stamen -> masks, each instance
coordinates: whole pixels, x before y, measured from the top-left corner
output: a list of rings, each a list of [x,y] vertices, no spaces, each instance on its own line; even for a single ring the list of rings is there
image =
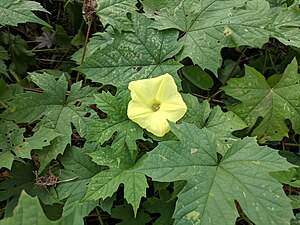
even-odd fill
[[[152,106],[152,110],[155,112],[159,110],[160,108],[160,104],[153,104]]]

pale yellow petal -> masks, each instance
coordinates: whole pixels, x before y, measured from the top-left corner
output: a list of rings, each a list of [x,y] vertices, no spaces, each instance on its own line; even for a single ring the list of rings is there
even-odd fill
[[[153,112],[153,111],[151,108],[147,107],[143,104],[142,103],[137,101],[131,100],[128,105],[127,114],[129,119],[135,122],[141,126],[142,128],[146,128],[149,122],[150,117]]]
[[[168,120],[173,122],[177,122],[178,120],[182,118],[187,111],[187,107],[180,94],[178,93],[175,94],[161,104],[160,109],[165,115]]]
[[[186,108],[182,107],[180,108],[176,108],[176,110],[173,108],[167,108],[166,110],[162,110],[166,116],[166,118],[170,121],[175,123],[176,122],[184,116],[186,112]]]
[[[145,104],[149,104],[156,98],[156,94],[160,86],[160,84],[162,79],[161,75],[160,77],[153,78],[140,80],[130,82],[128,87],[131,92],[131,98],[134,100],[142,102]]]
[[[170,125],[168,124],[168,120],[174,122],[178,121],[186,113],[187,109],[186,105],[183,100],[177,89],[176,84],[172,76],[168,74],[164,74],[164,75],[154,78],[147,79],[135,81],[130,82],[129,87],[131,94],[132,99],[129,103],[127,112],[129,119],[135,122],[148,131],[159,137],[163,136],[170,131]]]
[[[177,86],[173,78],[170,74],[169,75],[168,73],[161,76],[161,82],[158,90],[157,91],[156,97],[159,101],[163,102],[167,100],[173,96],[174,94],[178,94]]]
[[[164,113],[159,111],[155,112],[145,107],[138,102],[134,101],[130,101],[129,103],[127,112],[129,119],[136,123],[143,128],[157,136],[160,137],[164,136],[168,131],[169,133],[170,127]]]
[[[150,119],[148,122],[148,126],[147,124],[146,130],[159,137],[161,137],[163,136],[170,131],[170,125],[169,125],[165,116],[164,113],[161,113],[160,110],[152,114],[151,115]]]

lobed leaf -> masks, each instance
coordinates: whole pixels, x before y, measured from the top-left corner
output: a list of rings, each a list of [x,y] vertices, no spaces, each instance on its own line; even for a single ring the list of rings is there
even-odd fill
[[[269,12],[270,16],[272,19],[272,23],[275,27],[271,28],[273,32],[272,36],[276,38],[281,42],[286,45],[288,45],[295,46],[299,48],[300,46],[300,37],[299,39],[300,32],[298,28],[300,25],[300,16],[299,3],[295,2],[289,7],[282,7],[272,8]]]
[[[0,24],[3,25],[17,26],[20,23],[32,22],[40,24],[46,26],[51,26],[39,18],[33,13],[30,11],[40,11],[49,13],[40,5],[40,3],[34,1],[18,0],[6,0],[4,1],[0,1]]]
[[[118,189],[120,184],[124,184],[124,197],[128,203],[132,205],[135,216],[141,200],[141,197],[146,196],[146,189],[148,186],[146,178],[143,174],[135,172],[134,170],[138,165],[131,159],[130,150],[125,144],[121,142],[113,145],[113,147],[104,148],[98,145],[98,151],[91,154],[93,161],[100,165],[110,165],[110,170],[105,170],[97,174],[92,178],[85,196],[83,200],[96,200],[101,198],[104,199],[113,195]],[[111,152],[107,157],[105,153],[110,150]],[[108,163],[107,159],[112,159]]]
[[[289,129],[285,121],[286,119],[290,120],[296,133],[300,133],[300,101],[300,77],[297,71],[298,65],[295,58],[287,67],[284,72],[284,73],[275,85],[276,86],[270,86],[262,74],[261,74],[253,68],[246,66],[245,71],[245,76],[241,78],[233,78],[228,81],[228,86],[224,87],[225,93],[241,101],[242,102],[233,106],[228,106],[229,109],[241,117],[246,122],[250,129],[254,126],[258,118],[262,117],[261,122],[256,126],[251,134],[253,136],[258,136],[258,140],[263,143],[267,141],[280,141],[284,136],[288,136]]]
[[[219,106],[217,106],[211,109],[208,101],[199,102],[197,98],[193,96],[189,95],[183,95],[184,101],[186,102],[188,109],[187,113],[182,121],[194,124],[199,128],[206,127],[208,131],[209,131],[215,135],[218,148],[220,154],[224,155],[225,153],[233,143],[239,139],[232,135],[232,132],[246,128],[247,124],[239,117],[234,113],[230,111],[228,112],[223,112]]]
[[[98,6],[96,12],[96,13],[99,17],[101,22],[105,27],[107,23],[112,25],[114,28],[120,30],[118,31],[125,30],[131,30],[130,25],[130,21],[127,16],[128,13],[133,13],[136,9],[135,5],[137,1],[133,0],[98,0]]]
[[[179,42],[184,45],[180,58],[189,57],[202,68],[206,68],[216,73],[221,64],[221,59],[220,50],[225,47],[238,47],[244,45],[254,47],[260,47],[268,41],[269,37],[274,37],[286,44],[299,46],[299,24],[300,14],[296,4],[287,9],[282,8],[271,9],[268,2],[264,0],[204,0],[200,1],[194,0],[169,0],[165,1],[157,0],[144,0],[143,5],[147,17],[155,19],[154,27],[161,30],[170,29],[176,29],[183,32]]]
[[[115,142],[122,142],[127,145],[131,152],[131,158],[134,159],[136,151],[136,145],[135,141],[138,139],[143,139],[143,129],[138,125],[130,120],[127,115],[127,107],[130,97],[129,92],[127,91],[125,92],[121,92],[114,96],[108,93],[103,93],[95,95],[95,102],[97,105],[97,107],[107,114],[107,118],[103,119],[93,120],[90,126],[89,134],[87,137],[89,141],[96,141],[102,144],[107,141],[116,133]]]
[[[88,130],[88,126],[87,121],[92,119],[95,114],[89,107],[89,104],[93,104],[94,99],[93,95],[97,92],[93,88],[87,87],[81,87],[81,83],[77,83],[72,85],[67,97],[67,92],[68,84],[65,77],[63,75],[57,80],[52,76],[48,74],[44,74],[32,73],[31,78],[43,91],[42,93],[32,92],[27,92],[16,96],[9,104],[9,109],[2,113],[0,117],[9,120],[13,120],[17,123],[32,123],[38,121],[35,132],[43,127],[53,130],[58,136],[51,141],[51,145],[45,147],[40,151],[38,153],[41,164],[40,171],[42,171],[48,163],[60,153],[63,153],[67,144],[71,143],[71,136],[72,132],[71,123],[73,123],[80,135],[85,136]]]
[[[74,224],[79,224],[83,225],[84,223],[83,217],[87,216],[92,209],[98,205],[98,201],[91,201],[81,202],[86,192],[91,178],[101,170],[100,166],[96,165],[95,163],[91,162],[91,158],[87,154],[94,151],[96,149],[85,147],[84,149],[80,149],[75,147],[71,147],[66,150],[63,155],[59,159],[64,168],[61,175],[59,179],[62,183],[58,184],[56,188],[57,193],[60,200],[66,199],[66,201],[63,208],[62,219],[65,223],[72,224],[70,220],[74,222]]]
[[[205,128],[199,129],[194,125],[183,123],[182,125],[172,126],[172,131],[179,138],[180,142],[173,141],[163,142],[158,145],[152,152],[148,153],[148,157],[141,168],[137,169],[138,172],[142,172],[156,181],[167,182],[182,180],[186,180],[187,184],[178,196],[175,212],[173,216],[175,219],[175,224],[226,224],[230,225],[234,224],[238,214],[235,203],[235,199],[239,204],[244,212],[256,225],[275,224],[281,225],[286,224],[290,224],[290,220],[293,216],[289,199],[286,196],[282,189],[281,184],[274,180],[269,174],[269,172],[279,170],[287,170],[291,165],[282,158],[273,150],[267,147],[262,147],[258,146],[253,138],[246,138],[235,142],[225,154],[221,160],[218,159],[217,153],[219,149],[216,144],[215,136]]]
[[[77,69],[93,81],[106,84],[111,84],[117,86],[119,90],[127,88],[128,83],[133,80],[154,77],[167,73],[176,74],[181,65],[173,60],[166,60],[172,57],[180,51],[182,45],[177,43],[178,32],[173,30],[165,31],[159,31],[149,28],[152,22],[142,15],[137,14],[133,14],[131,18],[131,25],[133,32],[123,32],[116,35],[112,43],[107,45],[103,48],[96,51],[79,67]]]

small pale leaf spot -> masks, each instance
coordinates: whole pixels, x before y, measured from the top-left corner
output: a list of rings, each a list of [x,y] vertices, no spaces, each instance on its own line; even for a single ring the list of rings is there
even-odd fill
[[[193,154],[197,152],[199,150],[196,148],[191,148],[191,154]]]
[[[200,213],[196,211],[193,211],[187,214],[187,219],[190,220],[198,220],[200,215]]]

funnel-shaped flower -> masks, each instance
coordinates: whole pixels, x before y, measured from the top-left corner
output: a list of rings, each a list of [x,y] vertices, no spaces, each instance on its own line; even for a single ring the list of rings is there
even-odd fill
[[[174,80],[172,76],[168,74],[166,74],[155,78],[133,81],[129,83],[129,89],[131,92],[131,97],[132,99],[129,103],[127,112],[129,119],[130,119],[138,124],[143,128],[157,136],[160,137],[164,136],[170,129],[167,119],[172,122],[176,122],[187,112],[187,107],[178,91]]]

